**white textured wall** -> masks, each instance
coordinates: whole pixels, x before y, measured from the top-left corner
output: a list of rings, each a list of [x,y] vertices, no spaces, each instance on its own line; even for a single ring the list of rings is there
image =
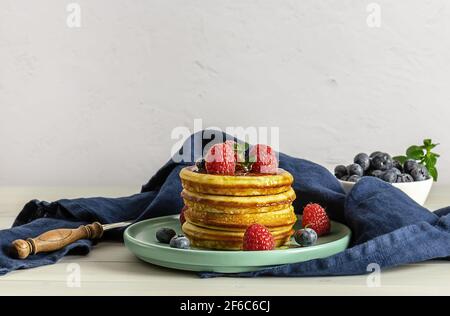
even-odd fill
[[[381,28],[368,28],[366,6],[373,1],[350,0],[269,0],[263,1],[235,0],[133,0],[80,0],[82,11],[82,28],[72,29],[66,26],[66,4],[72,1],[50,0],[31,1],[17,0],[0,0],[0,185],[25,184],[59,185],[122,184],[141,184],[169,157],[171,145],[170,134],[173,127],[181,125],[192,126],[194,118],[204,118],[204,126],[279,126],[282,151],[331,166],[339,162],[349,162],[356,152],[380,149],[395,153],[427,136],[442,143],[438,151],[442,154],[439,166],[442,182],[450,182],[450,3],[445,0],[404,0],[378,1],[382,10]]]

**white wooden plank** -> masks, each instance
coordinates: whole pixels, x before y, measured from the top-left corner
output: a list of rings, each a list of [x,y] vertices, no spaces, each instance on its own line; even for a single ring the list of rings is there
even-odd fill
[[[75,296],[80,295],[153,295],[206,296],[214,295],[225,296],[243,296],[248,297],[249,294],[259,296],[300,295],[300,296],[321,295],[353,295],[357,296],[376,295],[448,295],[448,291],[443,290],[437,287],[415,286],[407,287],[390,287],[370,288],[358,286],[350,286],[339,284],[329,284],[322,286],[309,282],[305,286],[293,288],[285,285],[281,287],[274,287],[269,284],[259,284],[256,286],[249,282],[248,286],[239,287],[237,286],[226,286],[223,281],[217,283],[213,280],[204,280],[202,284],[191,283],[189,286],[181,287],[177,285],[149,283],[142,283],[128,282],[123,284],[119,284],[114,282],[99,282],[83,283],[80,288],[68,288],[65,282],[56,282],[52,281],[44,282],[4,282],[0,291],[0,295],[71,295]],[[205,284],[211,285],[205,287]]]
[[[0,186],[0,216],[16,216],[26,203],[33,199],[36,199],[50,202],[66,198],[93,197],[97,196],[108,197],[117,197],[128,196],[140,192],[140,186],[108,187],[88,187],[41,187],[19,186]]]
[[[3,229],[10,228],[14,220],[14,217],[10,216],[0,216],[0,229]]]
[[[405,267],[391,270],[381,274],[381,287],[372,288],[366,285],[367,276],[335,277],[309,278],[225,278],[199,279],[195,273],[177,272],[141,263],[104,263],[100,265],[95,263],[81,263],[81,289],[74,289],[67,286],[67,279],[69,274],[66,270],[69,261],[50,267],[42,267],[30,270],[34,273],[26,273],[16,272],[8,275],[0,280],[0,294],[39,294],[39,289],[45,288],[45,294],[55,293],[60,294],[153,294],[176,295],[230,295],[247,295],[251,293],[255,295],[284,295],[299,294],[303,295],[326,294],[385,295],[396,294],[412,294],[441,295],[450,294],[449,286],[450,278],[447,267],[439,265]]]
[[[450,295],[450,282],[449,263],[444,261],[432,261],[391,269],[381,273],[381,287],[371,288],[366,285],[367,276],[308,278],[225,278],[201,279],[194,273],[171,270],[158,267],[139,261],[120,243],[103,242],[98,244],[88,256],[68,256],[58,264],[26,270],[16,271],[0,278],[0,295],[94,295],[98,294],[125,295],[208,295],[247,295],[251,293],[257,295],[287,295],[294,294],[309,295],[320,294],[331,295],[335,294],[376,295],[411,294],[420,295]],[[121,196],[136,193],[136,188],[14,188],[0,187],[0,228],[9,227],[21,206],[30,199],[37,198],[50,201],[65,197],[90,196]],[[431,208],[438,208],[450,204],[449,186],[435,186],[427,203]],[[70,273],[66,271],[68,264],[77,263],[81,269],[81,288],[71,288],[67,286],[67,279]]]
[[[74,260],[74,257],[67,257],[58,264],[39,267],[22,271],[16,271],[1,277],[0,282],[7,281],[26,281],[30,280],[39,281],[65,281],[69,273],[67,271],[69,265],[76,264],[80,269],[83,281],[90,282],[146,282],[164,279],[173,282],[183,284],[191,280],[197,281],[200,280],[197,273],[185,271],[178,271],[152,265],[139,260],[131,262],[93,262]],[[450,288],[450,276],[448,263],[441,262],[433,264],[411,265],[399,267],[381,272],[381,282],[383,286],[396,286],[400,285],[407,286],[433,286]],[[252,280],[251,283],[263,282],[258,280],[265,279],[264,283],[268,282],[273,285],[290,284],[294,287],[301,280],[314,280],[314,282],[347,284],[348,285],[366,286],[367,276],[346,276],[342,277],[300,278],[214,278],[214,280]],[[423,278],[417,278],[417,276],[422,274],[427,276]],[[307,281],[301,281],[302,284]]]

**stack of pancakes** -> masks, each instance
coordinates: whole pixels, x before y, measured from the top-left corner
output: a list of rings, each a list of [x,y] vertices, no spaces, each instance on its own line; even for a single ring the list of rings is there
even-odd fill
[[[274,237],[276,246],[280,246],[286,243],[293,233],[293,228],[296,218],[292,204],[296,196],[291,186],[293,179],[291,173],[279,168],[277,174],[252,174],[229,176],[200,173],[196,171],[196,166],[181,169],[180,175],[183,187],[182,196],[187,207],[185,214],[186,221],[183,225],[182,230],[189,239],[192,246],[212,249],[235,250],[242,249],[244,232],[249,225],[256,223],[261,224],[267,227]]]

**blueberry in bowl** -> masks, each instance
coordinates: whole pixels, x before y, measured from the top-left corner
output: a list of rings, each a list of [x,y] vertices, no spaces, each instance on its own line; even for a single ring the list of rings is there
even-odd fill
[[[424,204],[429,193],[433,182],[433,178],[428,170],[426,166],[412,159],[406,159],[403,163],[395,159],[386,152],[377,151],[370,154],[362,153],[357,154],[353,159],[353,163],[347,166],[341,165],[336,166],[334,170],[334,174],[339,181],[345,193],[348,193],[356,183],[364,177],[374,177],[391,184],[405,193],[420,205]]]
[[[424,166],[419,164],[409,172],[414,181],[422,181],[426,180],[430,178],[427,168]]]
[[[365,153],[358,153],[354,158],[354,164],[360,165],[364,172],[365,171],[369,170],[371,164],[370,159],[370,157]]]
[[[398,176],[402,174],[401,173],[398,169],[393,167],[393,168],[390,169],[385,171],[382,171],[382,174],[380,175],[380,179],[390,183],[396,183],[397,181]]]
[[[393,162],[392,158],[389,154],[385,153],[379,153],[375,155],[370,159],[370,164],[373,169],[377,170],[386,171],[392,168],[393,166]]]
[[[364,169],[358,164],[354,163],[347,166],[347,173],[350,177],[351,176],[355,175],[361,177],[364,175]]]
[[[334,174],[338,179],[342,179],[344,176],[347,177],[348,177],[348,174],[347,167],[343,165],[337,165],[334,170]]]

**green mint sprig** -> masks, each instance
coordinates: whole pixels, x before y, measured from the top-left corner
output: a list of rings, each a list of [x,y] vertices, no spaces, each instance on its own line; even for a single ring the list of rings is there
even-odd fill
[[[394,157],[393,158],[402,164],[409,159],[415,160],[421,164],[425,165],[430,175],[433,177],[434,181],[437,181],[438,177],[438,172],[436,167],[437,159],[440,155],[431,151],[433,149],[438,145],[438,143],[434,144],[431,139],[424,139],[423,145],[413,145],[409,147],[406,151],[406,155],[402,155]]]
[[[253,162],[246,158],[246,151],[248,151],[249,147],[249,143],[240,143],[236,142],[235,141],[233,150],[237,153],[238,161],[238,165],[242,171],[246,172],[250,172]]]

